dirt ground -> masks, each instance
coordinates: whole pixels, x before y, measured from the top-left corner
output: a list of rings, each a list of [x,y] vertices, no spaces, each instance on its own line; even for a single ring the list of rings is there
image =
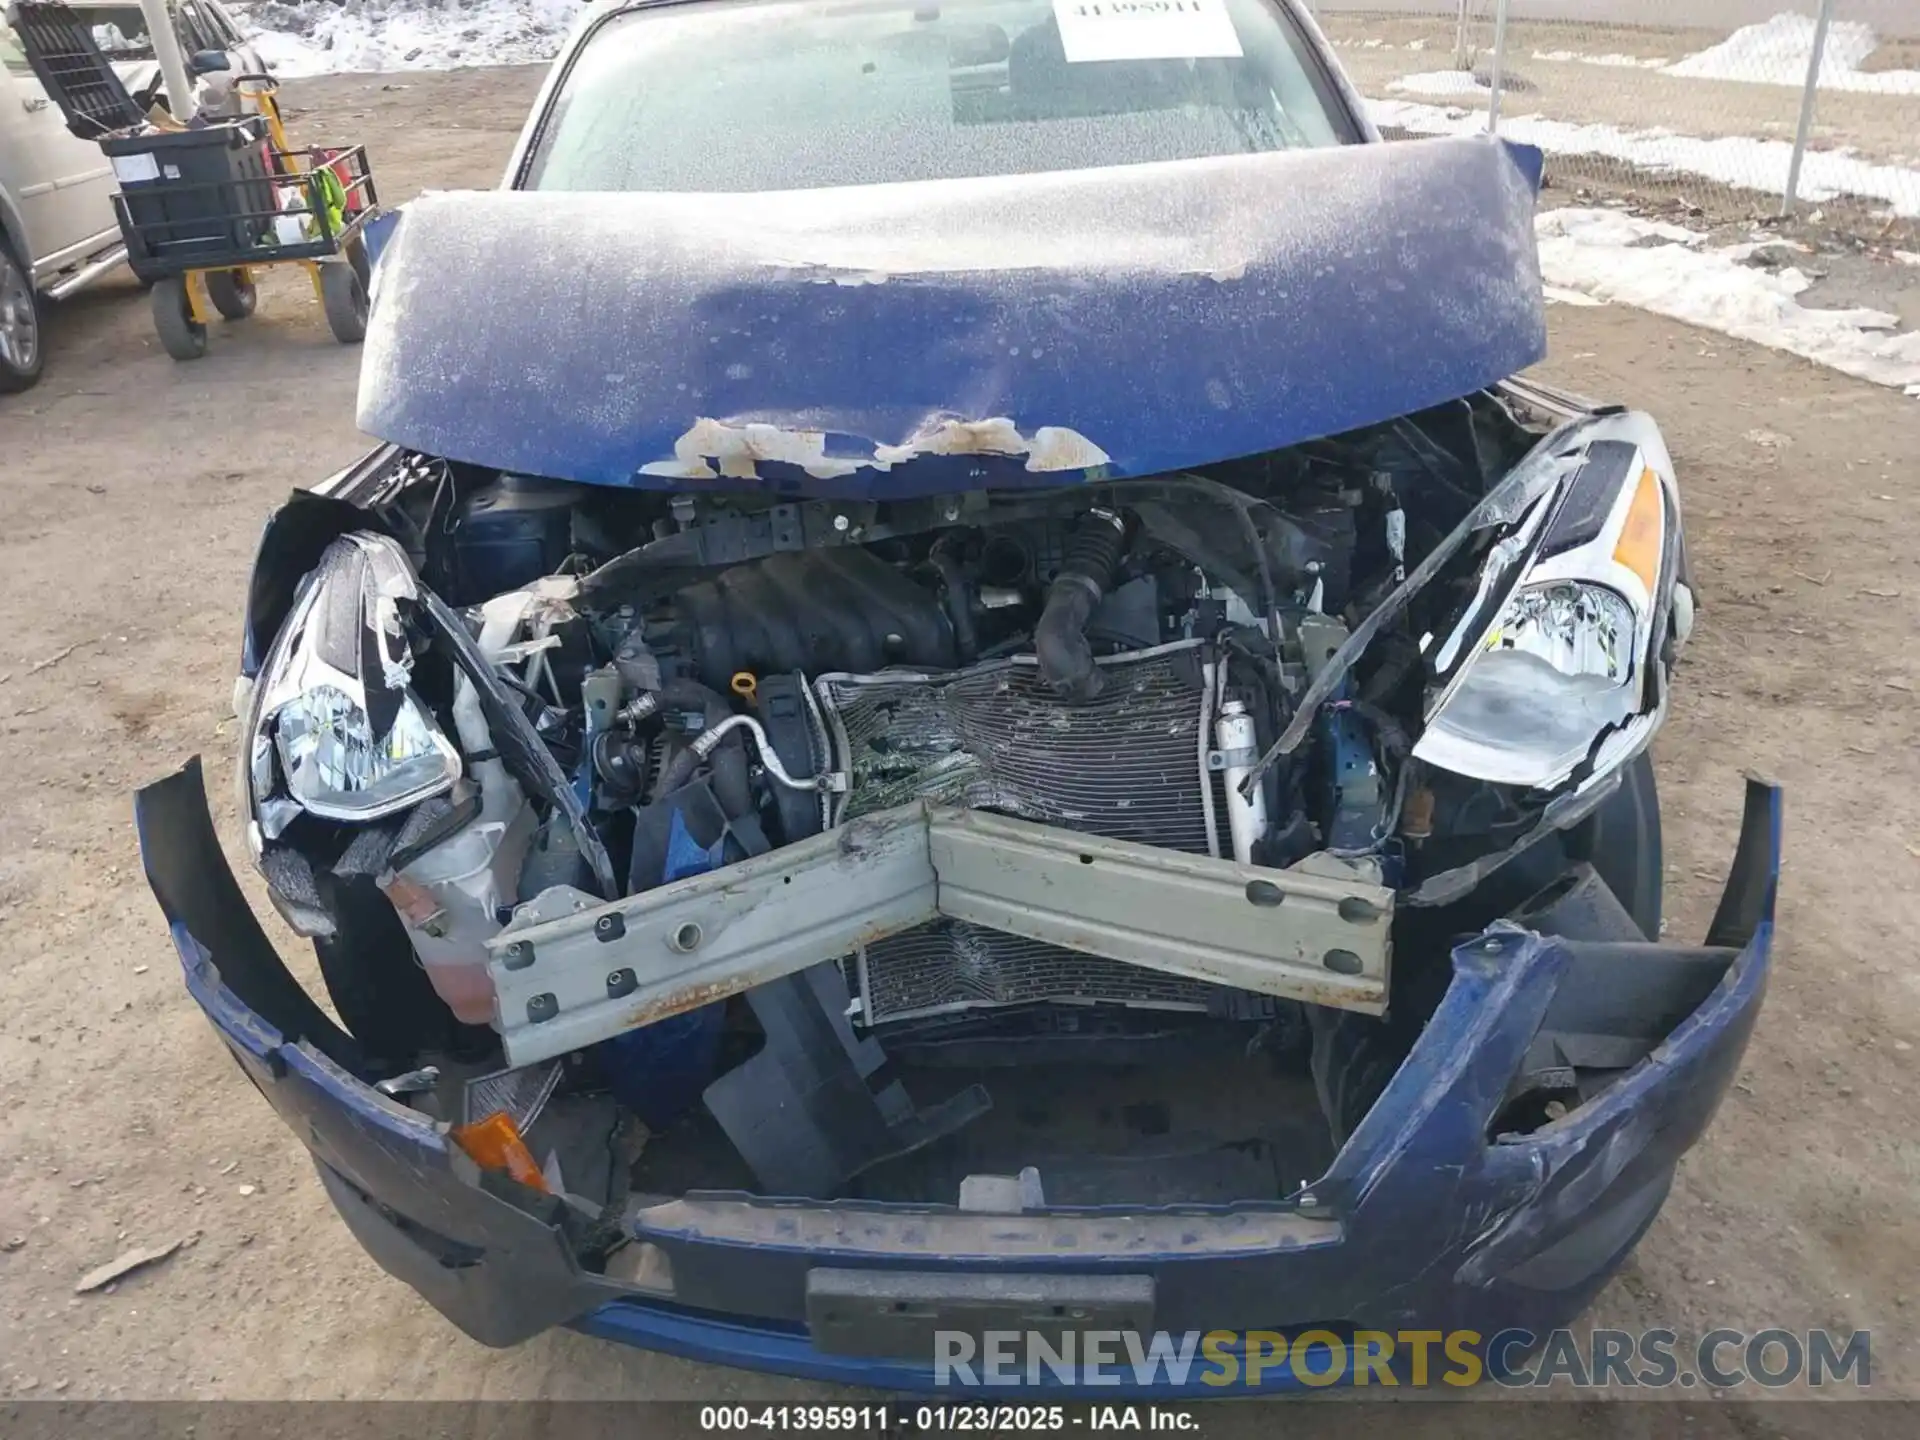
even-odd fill
[[[123,281],[63,309],[53,321],[49,375],[37,392],[0,401],[0,1181],[0,1397],[802,1397],[820,1389],[699,1366],[556,1333],[506,1353],[475,1346],[366,1258],[328,1207],[302,1148],[246,1084],[183,989],[162,920],[143,883],[130,820],[130,791],[196,751],[208,754],[222,827],[234,854],[229,703],[243,585],[268,507],[354,457],[355,352],[334,345],[303,282],[271,277],[254,321],[222,330],[203,363],[176,366],[158,349],[138,290]],[[1593,1311],[1595,1324],[1872,1329],[1875,1392],[1920,1396],[1920,1140],[1920,970],[1912,937],[1920,931],[1920,652],[1912,644],[1920,614],[1920,404],[1790,358],[1625,309],[1556,307],[1549,378],[1657,412],[1682,471],[1704,613],[1657,756],[1666,814],[1672,934],[1701,935],[1730,855],[1745,769],[1783,781],[1791,820],[1775,980],[1743,1073],[1636,1258]],[[539,77],[527,70],[308,82],[291,90],[304,136],[368,140],[392,200],[424,188],[491,184]],[[188,1247],[110,1292],[76,1296],[78,1278],[131,1246],[182,1238]],[[1611,1406],[1564,1429],[1583,1436],[1658,1433]]]

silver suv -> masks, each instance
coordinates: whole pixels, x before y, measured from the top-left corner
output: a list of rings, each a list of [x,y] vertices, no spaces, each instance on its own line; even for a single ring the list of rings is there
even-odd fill
[[[67,0],[68,7],[89,23],[95,41],[130,93],[137,98],[148,92],[165,93],[144,13],[136,0]],[[207,51],[227,54],[230,74],[260,74],[266,67],[251,45],[245,27],[217,0],[168,0],[180,48],[187,58]]]
[[[39,379],[44,359],[40,298],[64,298],[116,269],[125,254],[111,200],[117,185],[109,162],[95,141],[76,138],[31,68],[18,39],[0,9],[0,392],[25,390]],[[98,15],[94,35],[131,93],[157,92],[157,69],[138,4],[103,5],[76,0],[73,9]],[[214,0],[181,0],[172,7],[183,50],[190,56],[209,49],[227,52],[231,72],[259,72],[260,62],[229,13]]]

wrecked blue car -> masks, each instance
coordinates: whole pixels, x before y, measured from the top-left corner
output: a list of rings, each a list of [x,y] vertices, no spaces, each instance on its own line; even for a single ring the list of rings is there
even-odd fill
[[[1766,983],[1781,816],[1777,793],[1754,782],[1722,904],[1701,944],[1664,937],[1660,816],[1649,754],[1694,615],[1673,463],[1653,419],[1515,378],[1546,350],[1532,223],[1539,156],[1479,137],[1381,144],[1308,17],[1280,0],[1105,7],[1061,0],[691,2],[598,8],[553,70],[499,192],[425,196],[381,240],[358,420],[383,446],[281,508],[266,529],[245,610],[237,787],[250,857],[285,922],[313,944],[337,1022],[290,977],[220,855],[197,761],[138,797],[144,862],[197,998],[248,1076],[312,1152],[321,1182],[371,1256],[474,1338],[507,1346],[558,1324],[688,1357],[901,1390],[934,1388],[940,1335],[1262,1332],[1545,1331],[1577,1315],[1644,1234],[1740,1062]],[[1123,1389],[1200,1384],[1186,1368],[1130,1376]]]

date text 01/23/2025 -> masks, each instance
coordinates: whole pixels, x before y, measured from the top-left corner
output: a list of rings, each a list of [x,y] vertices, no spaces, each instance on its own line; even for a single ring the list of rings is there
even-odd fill
[[[838,1432],[999,1433],[1012,1431],[1121,1430],[1176,1432],[1198,1430],[1197,1418],[1185,1409],[1147,1405],[1128,1405],[896,1404],[879,1403],[855,1405],[712,1405],[700,1407],[699,1430],[709,1433],[779,1431],[802,1433]]]

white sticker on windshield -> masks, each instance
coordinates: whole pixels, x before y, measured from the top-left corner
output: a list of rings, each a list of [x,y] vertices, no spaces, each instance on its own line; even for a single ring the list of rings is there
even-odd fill
[[[1241,58],[1243,51],[1224,0],[1053,0],[1053,8],[1068,63],[1153,59],[1196,58]]]

